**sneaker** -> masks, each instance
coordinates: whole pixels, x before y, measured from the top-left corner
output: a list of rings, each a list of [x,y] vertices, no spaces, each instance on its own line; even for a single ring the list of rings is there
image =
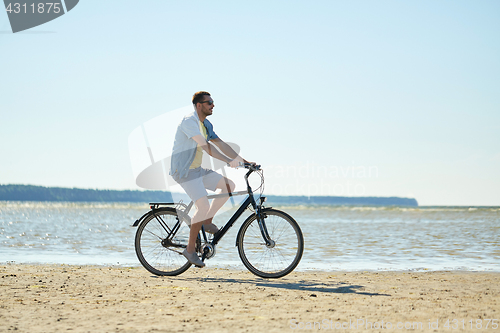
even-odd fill
[[[218,232],[219,230],[219,229],[215,224],[211,223],[212,224],[204,225],[205,232],[207,233],[214,234]]]
[[[198,267],[204,267],[205,265],[205,263],[201,261],[196,252],[192,253],[191,254],[187,252],[187,249],[185,249],[182,253],[190,263]]]

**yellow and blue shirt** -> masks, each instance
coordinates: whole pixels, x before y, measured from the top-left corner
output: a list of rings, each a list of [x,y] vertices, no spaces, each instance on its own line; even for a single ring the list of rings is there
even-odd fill
[[[197,145],[196,153],[193,161],[189,169],[194,169],[200,167],[202,163],[203,152],[203,148],[199,145]],[[200,132],[206,140],[208,136],[207,131],[204,124],[200,121],[199,120]]]
[[[176,178],[182,178],[186,177],[200,148],[202,150],[192,138],[197,135],[203,135],[206,139],[208,141],[219,138],[213,130],[213,126],[208,119],[203,120],[202,126],[195,110],[193,113],[185,116],[178,126],[176,131],[172,153],[170,170],[169,174]]]

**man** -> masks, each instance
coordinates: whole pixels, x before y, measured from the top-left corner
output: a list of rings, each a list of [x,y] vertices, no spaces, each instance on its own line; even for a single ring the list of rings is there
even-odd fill
[[[212,222],[213,217],[228,199],[229,195],[214,199],[209,205],[206,188],[212,191],[220,190],[222,194],[234,191],[235,183],[212,170],[201,168],[202,157],[204,152],[228,164],[232,167],[236,167],[242,162],[248,162],[237,154],[233,149],[216,135],[207,117],[213,114],[214,102],[209,92],[201,91],[193,95],[192,101],[195,111],[191,114],[185,116],[178,126],[175,138],[172,156],[170,174],[181,186],[195,204],[196,210],[191,223],[188,245],[183,254],[189,262],[199,267],[205,266],[198,256],[195,250],[195,241],[203,224],[206,232],[214,234],[219,230]]]

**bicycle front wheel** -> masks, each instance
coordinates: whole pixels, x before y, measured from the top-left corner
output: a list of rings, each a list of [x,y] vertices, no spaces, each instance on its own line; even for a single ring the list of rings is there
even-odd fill
[[[251,215],[243,224],[237,236],[239,255],[244,265],[253,273],[258,276],[265,278],[277,278],[285,276],[294,270],[300,261],[303,253],[304,245],[303,235],[299,226],[295,220],[287,214],[281,211],[273,209],[267,209],[262,212],[264,218],[264,224],[271,240],[271,244],[266,244],[259,225],[256,214]]]
[[[175,209],[171,208],[163,208],[148,216],[138,227],[135,239],[135,249],[139,260],[144,267],[153,274],[160,275],[172,276],[180,274],[187,270],[191,265],[182,254],[188,243],[190,229],[178,216]]]

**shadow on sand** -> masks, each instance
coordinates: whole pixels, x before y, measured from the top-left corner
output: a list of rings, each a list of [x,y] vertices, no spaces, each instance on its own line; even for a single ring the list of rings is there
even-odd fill
[[[221,278],[213,278],[209,277],[201,278],[189,278],[177,277],[176,279],[187,281],[193,281],[225,284],[232,283],[252,285],[256,287],[261,287],[282,289],[313,292],[329,294],[330,293],[354,294],[370,296],[392,296],[389,294],[384,294],[360,291],[365,286],[357,285],[348,285],[345,283],[340,282],[334,283],[327,283],[315,281],[307,281],[303,280],[295,282],[289,282],[284,279],[282,280],[270,280],[255,278],[243,279]],[[150,276],[156,278],[161,278],[157,276]]]

